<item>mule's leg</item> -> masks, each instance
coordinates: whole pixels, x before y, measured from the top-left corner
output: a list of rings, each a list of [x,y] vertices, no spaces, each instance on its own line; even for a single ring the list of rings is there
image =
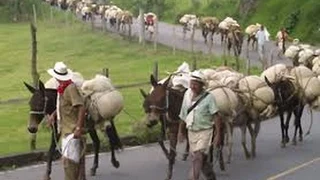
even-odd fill
[[[187,28],[184,24],[183,31],[183,40],[185,40],[187,31],[186,27]]]
[[[288,133],[289,125],[291,119],[292,113],[292,111],[289,111],[287,114],[287,116],[285,124],[285,143],[288,143],[290,140]]]
[[[163,140],[167,139],[165,138],[166,132],[166,124],[165,120],[166,121],[163,116],[160,116],[161,128],[161,136],[159,140],[158,141],[159,144],[165,155],[168,160],[169,160],[169,153],[163,142]]]
[[[303,112],[304,107],[301,103],[299,114],[298,113],[299,121],[299,141],[301,142],[303,139],[303,132],[301,124],[301,119]]]
[[[250,41],[251,39],[250,35],[248,35],[247,42],[247,49],[249,49],[250,45]]]
[[[94,128],[95,127],[90,127],[88,131],[91,138],[93,142],[94,152],[94,160],[93,165],[90,171],[90,175],[93,176],[97,175],[96,174],[96,169],[98,168],[99,164],[99,155],[100,145],[100,141],[96,131]]]
[[[176,153],[177,137],[179,129],[179,123],[171,123],[169,127],[169,139],[170,145],[169,158],[169,162],[168,167],[167,176],[166,180],[170,180],[172,177],[173,166],[175,162]]]
[[[285,132],[284,117],[284,113],[282,109],[280,109],[280,114],[279,112],[280,119],[281,131],[282,135],[281,146],[283,149],[286,145],[285,136]]]
[[[246,130],[247,126],[245,125],[241,125],[240,127],[241,133],[241,137],[242,147],[243,147],[246,159],[249,159],[250,158],[250,154],[246,146]]]
[[[52,163],[55,151],[57,144],[56,146],[56,141],[57,143],[60,137],[61,136],[57,134],[57,130],[56,128],[52,128],[51,139],[50,147],[48,153],[47,166],[46,173],[44,177],[44,180],[48,180],[52,179],[50,177],[52,170]],[[53,132],[54,131],[56,132]]]
[[[105,130],[109,140],[111,152],[111,159],[112,165],[116,168],[118,168],[120,165],[119,160],[118,162],[115,156],[115,150],[116,150],[119,143],[118,140],[120,139],[116,136],[118,136],[111,124],[107,124],[109,125],[106,125],[106,130]]]
[[[224,126],[222,126],[222,130],[219,132],[223,133],[221,135],[221,146],[219,150],[218,149],[219,153],[219,158],[218,156],[219,160],[220,170],[223,171],[225,171],[225,167],[223,155],[223,149],[225,141],[225,131],[226,127]]]
[[[304,106],[301,104],[299,104],[297,108],[294,109],[295,121],[295,129],[293,141],[293,143],[292,141],[293,145],[296,145],[297,144],[296,139],[296,135],[299,128],[299,141],[302,141],[302,134],[301,121],[301,117],[303,112]]]
[[[213,43],[213,39],[214,33],[216,31],[212,30],[214,31],[211,31],[210,40],[211,38],[211,43]]]
[[[260,121],[255,124],[255,129],[253,129],[251,124],[249,122],[247,125],[251,138],[251,153],[253,158],[257,157],[256,156],[256,139],[258,134],[256,130],[256,127],[259,126],[260,126]]]
[[[206,45],[207,41],[207,34],[208,34],[206,30],[204,28],[202,31],[202,35],[204,39]]]
[[[228,137],[226,145],[228,146],[228,152],[227,159],[227,163],[231,163],[232,150],[233,142],[233,129],[232,125],[228,122],[225,122],[225,124],[227,132],[227,137]]]
[[[183,161],[186,161],[189,154],[189,150],[190,148],[189,143],[188,132],[187,129],[185,135],[186,133],[186,144],[185,151],[182,158]]]

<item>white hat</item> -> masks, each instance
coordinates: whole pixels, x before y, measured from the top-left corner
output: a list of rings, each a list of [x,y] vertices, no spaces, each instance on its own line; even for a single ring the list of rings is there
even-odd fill
[[[197,70],[195,72],[194,70],[191,74],[191,76],[190,80],[192,80],[200,82],[204,84],[206,84],[205,77],[203,73]]]
[[[59,80],[64,81],[70,80],[72,77],[72,72],[69,68],[68,70],[67,67],[63,62],[56,62],[54,68],[52,69],[47,70],[48,73],[53,77]]]

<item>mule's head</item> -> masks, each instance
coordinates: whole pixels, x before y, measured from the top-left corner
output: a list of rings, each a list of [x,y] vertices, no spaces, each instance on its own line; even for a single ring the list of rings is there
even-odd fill
[[[24,84],[27,88],[32,94],[32,95],[29,101],[29,105],[30,109],[29,116],[28,131],[31,133],[36,133],[38,129],[38,126],[44,117],[45,113],[45,100],[46,102],[45,93],[45,89],[44,85],[40,80],[39,82],[39,86],[38,88],[34,88],[34,87],[24,82]]]
[[[168,110],[167,93],[167,87],[170,80],[170,78],[169,78],[162,84],[158,84],[153,75],[151,75],[150,79],[151,85],[152,83],[153,88],[152,92],[148,95],[141,90],[142,95],[145,99],[143,103],[143,107],[145,112],[147,115],[147,127],[151,127],[157,124],[159,119],[161,115],[165,114]]]
[[[286,101],[290,100],[294,100],[292,98],[295,91],[293,84],[291,83],[289,79],[282,79],[276,82],[272,83],[270,82],[266,76],[265,77],[265,81],[269,87],[273,90],[275,99],[275,103],[279,106],[285,105]]]

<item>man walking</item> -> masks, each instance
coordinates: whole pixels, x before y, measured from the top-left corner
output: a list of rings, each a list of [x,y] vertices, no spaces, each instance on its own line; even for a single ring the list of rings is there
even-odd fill
[[[222,125],[221,118],[219,117],[218,110],[214,96],[208,92],[204,89],[205,83],[204,75],[200,71],[195,71],[191,74],[190,87],[185,93],[180,113],[180,118],[184,121],[180,124],[179,133],[179,141],[182,142],[185,138],[184,132],[186,127],[188,130],[188,135],[191,153],[192,153],[192,170],[190,171],[190,175],[189,180],[199,180],[200,174],[202,171],[207,180],[215,180],[216,178],[212,168],[212,165],[209,161],[208,155],[210,146],[212,142],[213,130],[214,123],[217,131],[215,139],[216,146],[220,145],[221,139],[221,134],[220,130]]]
[[[84,101],[77,88],[75,84],[71,81],[72,75],[72,71],[62,62],[57,62],[53,69],[49,69],[47,72],[59,82],[59,85],[57,91],[58,95],[57,102],[57,108],[55,112],[49,117],[49,123],[52,123],[54,119],[58,119],[58,130],[61,134],[62,140],[62,150],[63,162],[65,174],[65,180],[85,180],[85,159],[84,155],[85,149],[85,137],[83,136],[84,128],[84,122],[85,112]]]
[[[266,69],[267,67],[267,63],[265,59],[265,42],[268,41],[268,38],[266,34],[265,29],[263,25],[261,25],[260,29],[256,34],[256,36],[255,34],[257,40],[258,46],[259,59],[263,64],[263,69]]]

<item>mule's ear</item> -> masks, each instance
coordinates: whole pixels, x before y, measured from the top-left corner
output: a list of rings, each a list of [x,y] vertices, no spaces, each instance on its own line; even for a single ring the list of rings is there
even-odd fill
[[[157,86],[158,84],[158,83],[154,76],[152,74],[150,77],[150,81],[152,85],[153,86]]]
[[[267,77],[265,76],[264,75],[265,81],[269,87],[270,85],[271,87],[271,84]]]
[[[45,88],[44,84],[40,79],[38,85],[39,83],[39,90],[42,92],[44,92]]]
[[[165,87],[168,87],[169,81],[170,83],[171,77],[172,76],[171,74],[163,84]]]
[[[146,92],[144,90],[140,88],[140,92],[145,99],[147,96]]]
[[[25,82],[23,82],[24,84],[31,93],[33,94],[36,90],[35,88]]]

